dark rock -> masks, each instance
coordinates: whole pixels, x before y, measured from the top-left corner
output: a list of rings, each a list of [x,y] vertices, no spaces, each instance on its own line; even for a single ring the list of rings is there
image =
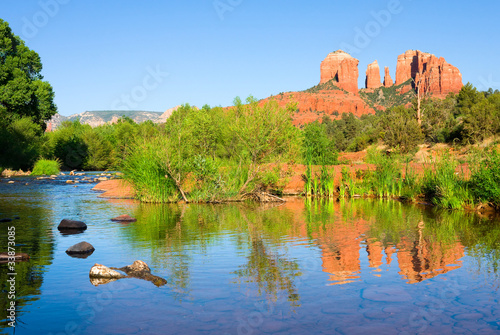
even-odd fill
[[[0,253],[0,263],[6,263],[12,261],[18,262],[21,261],[26,261],[30,259],[29,255],[25,253],[15,253],[15,255],[13,256],[9,256],[7,252],[4,252]],[[12,257],[14,257],[14,260],[12,260]],[[9,259],[10,257],[10,261]]]
[[[125,222],[135,222],[138,220],[126,214],[116,217],[111,219],[112,221]]]
[[[0,222],[10,222],[13,220],[9,218],[2,218],[4,219],[0,219]]]
[[[58,227],[59,230],[67,230],[72,229],[81,230],[85,230],[87,229],[87,225],[84,222],[80,221],[73,220],[63,219],[60,223]]]
[[[84,241],[69,247],[66,251],[67,254],[89,254],[93,253],[95,249],[90,243]]]

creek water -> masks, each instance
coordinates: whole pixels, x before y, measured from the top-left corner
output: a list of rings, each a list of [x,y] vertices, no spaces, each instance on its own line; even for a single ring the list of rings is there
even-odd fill
[[[0,223],[0,251],[7,251],[9,227],[15,226],[15,251],[29,253],[30,261],[16,263],[15,334],[381,334],[432,334],[437,333],[500,334],[500,269],[500,224],[498,220],[456,211],[448,211],[390,201],[311,201],[303,199],[290,199],[285,204],[161,205],[143,204],[130,200],[110,200],[98,198],[92,183],[65,184],[66,180],[82,177],[59,176],[54,180],[38,180],[29,177],[15,178],[12,185],[5,179],[0,180],[0,219],[19,217],[13,221]],[[89,270],[96,263],[114,267],[128,265],[140,259],[150,266],[153,274],[167,279],[168,284],[158,287],[147,280],[126,278],[96,287],[89,280]],[[8,264],[0,264],[1,310],[0,333],[15,333],[8,323],[6,309],[11,305]],[[85,221],[89,229],[80,234],[63,235],[56,228],[63,218]],[[97,250],[87,258],[72,258],[64,252],[67,248],[81,241],[90,242]],[[137,218],[137,222],[125,224],[109,220],[123,213]]]

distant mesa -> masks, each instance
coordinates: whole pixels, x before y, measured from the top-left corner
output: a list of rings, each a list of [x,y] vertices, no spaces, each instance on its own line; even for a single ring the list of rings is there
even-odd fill
[[[262,103],[274,98],[282,107],[291,101],[298,102],[297,111],[294,116],[294,124],[299,125],[319,120],[326,116],[332,119],[340,118],[342,113],[351,113],[358,117],[367,114],[373,114],[377,111],[381,111],[398,104],[409,104],[415,96],[417,87],[429,97],[436,98],[444,98],[449,93],[458,93],[462,87],[462,75],[458,69],[446,62],[444,58],[416,50],[409,50],[397,57],[396,74],[396,79],[394,84],[387,65],[384,69],[384,80],[382,84],[379,65],[376,60],[368,66],[366,71],[365,88],[358,90],[358,67],[359,61],[342,50],[338,50],[327,55],[320,65],[320,81],[318,85],[303,91],[282,93],[263,99]]]
[[[137,123],[141,123],[150,120],[156,123],[164,123],[169,116],[180,106],[177,106],[164,112],[141,111],[119,110],[86,111],[82,113],[76,114],[66,117],[56,113],[47,123],[47,127],[46,131],[48,132],[56,130],[64,121],[78,121],[83,124],[87,124],[93,127],[102,126],[100,125],[117,123],[119,119],[125,116]]]

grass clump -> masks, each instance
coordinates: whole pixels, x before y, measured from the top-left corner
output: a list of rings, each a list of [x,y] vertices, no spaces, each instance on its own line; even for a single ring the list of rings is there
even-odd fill
[[[138,142],[131,146],[127,159],[123,163],[122,170],[124,173],[124,178],[133,184],[138,199],[143,202],[160,203],[177,201],[180,198],[175,185],[171,178],[166,178],[167,170],[164,166],[161,153],[163,148],[161,142],[157,139],[153,141],[148,141]]]
[[[473,198],[463,172],[456,172],[458,162],[449,155],[445,155],[438,161],[434,162],[433,166],[425,170],[421,184],[424,195],[434,204],[440,207],[452,209],[457,209],[462,208],[469,204],[473,204]]]
[[[31,174],[32,176],[47,175],[56,175],[60,173],[60,162],[56,160],[40,159],[35,162],[33,170]]]

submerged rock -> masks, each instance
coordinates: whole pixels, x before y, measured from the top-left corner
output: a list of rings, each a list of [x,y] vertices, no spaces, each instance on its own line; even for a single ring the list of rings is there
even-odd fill
[[[117,279],[125,277],[125,276],[118,272],[101,264],[96,264],[90,269],[89,276],[91,278],[100,278]]]
[[[72,246],[66,250],[66,253],[70,255],[83,255],[87,256],[85,258],[91,254],[95,251],[95,248],[89,243],[84,241],[79,243]]]
[[[135,222],[138,220],[126,214],[116,217],[111,219],[111,221],[126,222]]]
[[[58,230],[62,231],[63,230],[70,230],[74,229],[77,230],[86,230],[87,228],[87,226],[84,222],[75,220],[63,219],[60,223],[58,227]]]
[[[13,261],[17,262],[22,261],[26,261],[30,259],[30,256],[26,253],[15,253],[15,255],[13,256],[9,256],[7,252],[4,252],[0,253],[0,263],[4,263]]]
[[[108,283],[114,280],[121,278],[136,278],[146,280],[151,282],[158,287],[165,285],[168,281],[163,278],[151,274],[151,270],[147,264],[143,261],[137,260],[132,264],[121,268],[109,267],[99,264],[95,264],[91,269],[89,275],[91,279],[91,283],[96,286]],[[114,270],[118,270],[126,273],[126,276],[122,274]],[[107,279],[105,280],[94,280],[96,279]]]
[[[137,260],[131,265],[126,266],[121,268],[113,268],[124,272],[130,277],[132,277],[146,280],[151,282],[158,287],[165,285],[168,281],[163,278],[151,274],[151,270],[147,264],[141,260]]]

